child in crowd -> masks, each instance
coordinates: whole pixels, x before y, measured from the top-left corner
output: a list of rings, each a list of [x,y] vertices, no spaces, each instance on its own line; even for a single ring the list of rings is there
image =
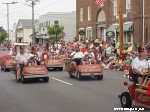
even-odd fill
[[[113,66],[113,70],[122,70],[124,62],[124,60],[119,57],[118,58],[115,62]]]
[[[131,62],[130,58],[131,58],[130,54],[127,54],[126,57],[125,66],[124,64],[124,69],[125,75],[124,76],[128,77],[129,73],[129,69],[130,69]]]

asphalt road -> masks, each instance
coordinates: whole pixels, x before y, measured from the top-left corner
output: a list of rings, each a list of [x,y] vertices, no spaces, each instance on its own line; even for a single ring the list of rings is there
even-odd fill
[[[49,83],[37,82],[29,82],[25,84],[20,83],[16,83],[14,74],[7,72],[0,71],[0,112],[113,112],[115,107],[116,108],[121,108],[120,102],[118,98],[118,95],[125,90],[123,87],[123,82],[128,80],[124,77],[123,76],[123,72],[118,71],[106,70],[104,72],[104,79],[101,81],[89,79],[86,79],[82,81],[78,81],[78,80],[73,78],[69,78],[69,76],[67,72],[50,71],[49,73],[50,79]],[[139,105],[133,104],[132,107],[140,107]]]
[[[104,79],[101,81],[89,79],[86,79],[82,81],[78,81],[78,80],[73,78],[73,79],[69,78],[68,73],[66,72],[57,72],[51,71],[49,72],[50,78],[50,79],[49,83],[37,82],[29,82],[25,84],[20,83],[16,83],[14,74],[7,72],[0,71],[0,112],[113,112],[114,108],[121,108],[118,96],[124,89],[122,86],[123,81],[127,79],[122,76],[123,74],[122,72],[116,71],[117,72],[108,70],[104,72]],[[133,106],[134,108],[134,103]]]

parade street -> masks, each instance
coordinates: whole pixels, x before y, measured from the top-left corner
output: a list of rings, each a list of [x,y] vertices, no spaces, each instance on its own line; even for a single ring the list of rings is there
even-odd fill
[[[127,78],[123,77],[123,72],[118,71],[106,70],[104,72],[104,79],[101,81],[89,79],[86,79],[82,81],[79,81],[76,79],[69,78],[68,73],[64,71],[63,72],[55,71],[49,71],[50,80],[49,83],[37,82],[29,82],[25,84],[21,83],[22,82],[17,83],[15,80],[15,75],[9,72],[0,71],[0,112],[110,112],[114,111],[114,108],[121,108],[120,102],[118,98],[119,94],[124,91],[123,85],[123,81],[127,80],[125,79]],[[137,107],[134,103],[132,107]]]

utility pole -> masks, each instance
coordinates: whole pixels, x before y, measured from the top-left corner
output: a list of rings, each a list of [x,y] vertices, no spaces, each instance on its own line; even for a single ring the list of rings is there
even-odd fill
[[[120,49],[120,53],[123,53],[124,48],[123,45],[124,44],[123,39],[123,4],[122,0],[118,0],[118,6],[119,10],[118,8],[119,18],[119,37]]]
[[[34,20],[34,6],[35,4],[33,0],[32,3],[32,36],[33,44],[35,44],[35,33]]]
[[[7,2],[6,6],[7,4],[7,22],[8,32],[7,36],[8,34],[8,43],[9,41],[9,4]]]
[[[9,4],[14,4],[18,2],[12,2],[10,3],[4,3],[2,4],[6,4],[7,8],[7,22],[8,34],[7,33],[8,39],[8,43],[9,41]]]
[[[145,4],[145,0],[143,0],[143,45],[145,42],[144,43],[145,40],[145,6],[144,8]]]
[[[31,2],[32,6],[31,4],[32,10],[32,41],[34,45],[36,41],[35,42],[36,38],[35,40],[35,32],[34,19],[34,6],[36,2],[40,2],[40,0],[26,0],[26,2],[32,1]],[[26,3],[25,5],[27,5]],[[28,6],[30,6],[29,4]],[[21,2],[20,1],[20,3],[21,3]],[[23,4],[24,4],[24,3],[23,2]]]

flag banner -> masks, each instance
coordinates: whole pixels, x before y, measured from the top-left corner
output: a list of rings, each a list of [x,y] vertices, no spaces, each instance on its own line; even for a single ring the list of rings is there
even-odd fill
[[[99,8],[106,0],[95,0],[95,2]]]

